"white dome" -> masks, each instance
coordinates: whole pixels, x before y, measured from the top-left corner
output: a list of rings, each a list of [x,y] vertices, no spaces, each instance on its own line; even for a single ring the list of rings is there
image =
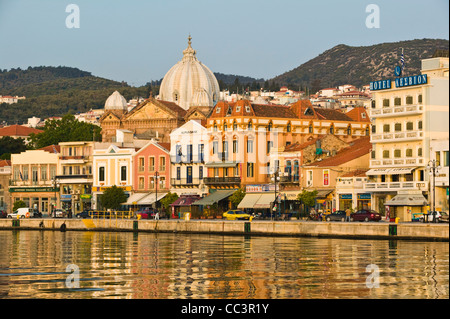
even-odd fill
[[[109,96],[105,103],[105,110],[116,110],[127,111],[128,106],[127,102],[123,96],[117,91],[114,92],[114,93]]]
[[[169,70],[163,79],[160,88],[159,97],[161,100],[174,102],[186,110],[191,106],[213,106],[219,97],[219,85],[212,71],[198,60],[196,56],[196,52],[191,46],[191,38],[189,35],[188,42],[188,48],[183,51],[183,58]]]

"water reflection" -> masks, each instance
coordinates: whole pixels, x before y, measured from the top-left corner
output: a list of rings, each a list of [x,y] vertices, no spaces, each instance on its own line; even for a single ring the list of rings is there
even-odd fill
[[[334,239],[268,237],[252,237],[204,235],[127,233],[88,232],[25,231],[0,231],[0,298],[184,298],[261,298],[265,299],[286,298],[449,298],[449,243],[433,242]],[[73,289],[66,287],[66,267],[70,264],[78,265],[80,274],[80,288]],[[368,288],[366,267],[372,264],[379,268],[379,288]]]

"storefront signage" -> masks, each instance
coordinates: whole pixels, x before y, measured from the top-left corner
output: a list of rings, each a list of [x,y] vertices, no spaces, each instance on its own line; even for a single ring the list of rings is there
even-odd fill
[[[417,75],[404,77],[396,78],[394,83],[396,88],[426,84],[428,79],[426,74],[420,74],[422,75]],[[370,90],[373,91],[389,89],[391,89],[391,79],[386,79],[388,80],[382,80],[370,82]]]
[[[324,169],[323,172],[323,185],[325,186],[329,186],[329,173],[330,173],[329,169]]]
[[[247,185],[246,188],[246,193],[251,193],[268,192],[274,192],[275,190],[275,185],[271,184],[267,184],[263,185]],[[278,184],[277,186],[277,192],[279,189]]]
[[[9,188],[9,192],[59,192],[59,188],[45,187],[18,187],[14,188]]]
[[[370,200],[371,198],[371,194],[369,193],[365,193],[363,194],[359,194],[357,195],[358,199],[363,200]]]
[[[92,191],[97,192],[103,192],[110,188],[111,187],[92,187]],[[125,191],[131,191],[132,189],[132,187],[130,186],[116,186],[119,188],[123,189]]]
[[[82,199],[91,199],[92,197],[92,195],[90,194],[81,194],[80,197]]]
[[[352,199],[352,194],[341,194],[339,195],[340,199]]]

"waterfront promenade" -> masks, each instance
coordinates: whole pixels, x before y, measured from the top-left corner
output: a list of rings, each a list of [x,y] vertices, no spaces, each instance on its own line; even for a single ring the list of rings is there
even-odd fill
[[[0,229],[33,230],[86,231],[117,231],[156,232],[201,233],[229,235],[244,235],[310,237],[362,238],[385,239],[405,239],[449,241],[449,224],[419,223],[358,222],[271,221],[255,220],[250,222],[244,221],[210,220],[146,220],[124,219],[44,219],[0,219]]]

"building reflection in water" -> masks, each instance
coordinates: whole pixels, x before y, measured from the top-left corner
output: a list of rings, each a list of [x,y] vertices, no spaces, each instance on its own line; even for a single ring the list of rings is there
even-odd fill
[[[13,231],[0,231],[0,298],[132,298],[136,299],[189,298],[277,299],[308,298],[449,298],[449,243],[432,242],[271,237],[252,237],[205,235],[95,232]],[[68,264],[78,265],[80,272],[80,289],[68,289],[64,283],[68,275],[65,271]],[[367,265],[376,265],[379,270],[379,288],[369,288],[366,283],[369,275],[366,271]]]

